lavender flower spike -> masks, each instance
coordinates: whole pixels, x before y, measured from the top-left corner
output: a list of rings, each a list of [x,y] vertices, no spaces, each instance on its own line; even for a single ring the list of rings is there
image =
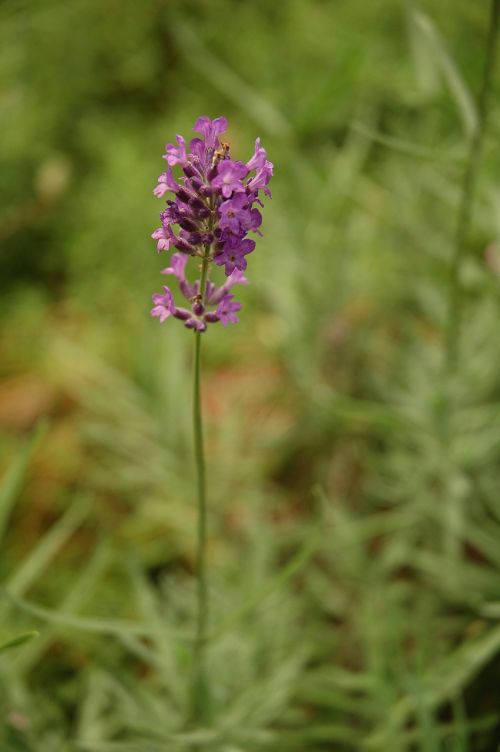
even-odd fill
[[[203,333],[211,323],[220,322],[224,325],[239,322],[236,313],[242,306],[229,291],[237,284],[246,284],[247,280],[243,273],[247,266],[247,257],[255,250],[256,242],[247,233],[261,234],[262,215],[257,206],[263,207],[260,193],[271,196],[268,186],[273,173],[273,165],[267,158],[267,154],[257,137],[253,155],[245,162],[231,159],[229,144],[218,139],[227,130],[227,120],[223,117],[212,119],[203,115],[195,123],[194,129],[201,137],[192,138],[188,146],[182,135],[176,135],[177,144],[167,144],[164,157],[168,165],[167,171],[161,174],[153,193],[161,199],[165,194],[172,194],[160,215],[161,225],[151,236],[157,241],[157,252],[175,250],[169,266],[161,273],[176,276],[180,292],[188,302],[189,308],[177,308],[170,288],[164,286],[163,293],[154,293],[151,315],[163,322],[171,316],[184,322],[185,327]],[[185,275],[190,256],[200,259],[195,266],[202,271],[199,279],[190,282]],[[227,280],[219,287],[209,279],[214,266],[223,267]]]

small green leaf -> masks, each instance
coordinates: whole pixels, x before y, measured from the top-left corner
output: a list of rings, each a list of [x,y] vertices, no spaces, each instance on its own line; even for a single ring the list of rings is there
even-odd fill
[[[23,633],[0,645],[0,653],[23,644],[38,636],[39,632],[35,630]]]

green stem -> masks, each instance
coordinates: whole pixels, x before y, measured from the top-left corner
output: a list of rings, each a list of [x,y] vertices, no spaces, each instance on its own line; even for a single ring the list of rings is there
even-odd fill
[[[458,361],[463,313],[463,292],[461,282],[461,271],[467,245],[473,206],[477,188],[477,181],[489,111],[491,88],[495,62],[500,14],[500,0],[491,0],[490,21],[482,84],[478,107],[478,119],[471,141],[463,179],[455,235],[454,249],[450,274],[450,283],[445,338],[447,371],[452,374],[456,368]]]
[[[208,596],[206,566],[206,539],[207,521],[206,482],[201,395],[201,346],[202,332],[195,331],[195,342],[193,396],[193,415],[194,449],[196,469],[198,510],[197,533],[196,569],[197,587],[197,613],[196,630],[194,646],[194,668],[192,704],[192,715],[194,721],[199,722],[206,719],[208,712],[208,688],[205,663],[205,653],[207,637],[208,615]],[[210,246],[206,246],[202,263],[200,281],[200,289],[201,301],[204,302],[206,284],[208,273]]]
[[[198,509],[197,534],[196,570],[197,584],[197,618],[195,640],[193,695],[193,716],[195,720],[201,720],[204,714],[206,691],[205,649],[208,613],[208,605],[206,571],[206,491],[201,402],[200,376],[201,370],[201,332],[195,332],[195,339],[193,413],[193,417]]]

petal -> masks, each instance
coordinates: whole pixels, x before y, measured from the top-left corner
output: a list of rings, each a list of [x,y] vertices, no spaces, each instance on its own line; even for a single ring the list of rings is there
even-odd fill
[[[221,117],[215,118],[213,122],[214,129],[216,134],[220,134],[226,131],[228,126],[228,122],[226,118],[222,116]]]

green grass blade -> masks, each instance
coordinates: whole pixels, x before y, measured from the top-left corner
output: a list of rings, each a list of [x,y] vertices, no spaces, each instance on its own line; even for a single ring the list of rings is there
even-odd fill
[[[470,137],[477,127],[478,121],[477,109],[473,98],[455,62],[448,51],[444,41],[430,18],[424,13],[417,9],[413,9],[410,15],[410,21],[413,25],[427,47],[444,79],[454,100],[461,118],[466,135]]]
[[[0,645],[0,653],[23,644],[31,640],[39,635],[39,631],[33,630],[21,634],[14,638]]]
[[[102,619],[76,616],[45,608],[22,598],[16,596],[4,588],[0,593],[15,606],[31,616],[56,624],[99,634],[107,634],[117,636],[127,635],[150,636],[153,631],[149,626],[123,620]]]
[[[22,595],[43,573],[49,563],[70,537],[76,531],[87,514],[91,505],[90,499],[84,498],[73,503],[63,515],[49,530],[7,583],[7,589],[13,595]]]
[[[47,427],[46,422],[41,422],[33,432],[28,440],[15,459],[6,473],[0,486],[0,544],[4,537],[11,511],[23,487],[25,480],[29,463],[39,443],[46,431]]]

